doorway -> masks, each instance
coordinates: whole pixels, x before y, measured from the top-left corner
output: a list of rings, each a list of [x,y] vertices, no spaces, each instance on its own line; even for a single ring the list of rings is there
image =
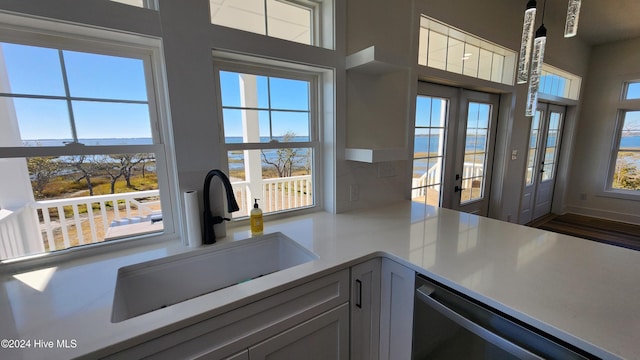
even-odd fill
[[[535,113],[531,120],[525,175],[525,183],[523,192],[519,222],[527,223],[550,213],[551,210],[559,157],[563,124],[566,111],[565,107],[551,104],[539,103]]]
[[[485,216],[488,214],[490,184],[499,98],[498,95],[421,82],[418,86],[416,106],[412,184],[412,200],[434,206],[443,207]]]

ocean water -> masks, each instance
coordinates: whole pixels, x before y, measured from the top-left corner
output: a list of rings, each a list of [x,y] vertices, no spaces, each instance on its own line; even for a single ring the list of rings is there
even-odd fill
[[[150,138],[107,138],[105,139],[80,139],[79,141],[85,145],[94,146],[103,146],[126,145],[148,145],[153,144],[153,140]],[[23,146],[35,147],[40,146],[44,147],[49,146],[65,146],[65,144],[71,143],[73,139],[40,139],[38,140],[22,140]]]

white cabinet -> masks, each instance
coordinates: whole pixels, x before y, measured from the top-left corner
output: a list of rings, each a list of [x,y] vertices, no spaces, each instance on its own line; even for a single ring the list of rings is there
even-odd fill
[[[249,360],[303,359],[308,360],[349,359],[349,304],[344,304],[302,324],[269,339],[249,349]]]
[[[279,354],[294,353],[302,348],[308,349],[312,346],[319,348],[342,349],[337,353],[348,355],[348,334],[349,268],[339,271],[261,299],[230,311],[156,337],[150,340],[107,357],[109,359],[147,358],[154,359],[243,359],[266,358],[270,351]],[[345,310],[332,312],[339,309],[342,304]],[[306,332],[302,338],[295,337]],[[292,344],[287,347],[287,340]]]
[[[382,267],[381,303],[380,328],[380,359],[389,359],[398,360],[411,358],[412,335],[415,277],[414,271],[390,259],[382,258]]]
[[[366,262],[356,265],[351,268],[351,276],[352,280],[351,289],[351,352],[351,360],[378,360],[379,346],[380,312],[381,288],[381,258],[375,258]]]
[[[415,271],[386,258],[376,258],[352,267],[351,276],[352,283],[351,302],[351,359],[411,359],[412,324],[413,316],[413,295],[415,279]]]

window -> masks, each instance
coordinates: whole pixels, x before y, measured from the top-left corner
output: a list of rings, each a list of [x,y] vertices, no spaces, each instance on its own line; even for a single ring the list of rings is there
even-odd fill
[[[171,213],[162,201],[168,193],[167,152],[162,140],[160,118],[157,106],[153,62],[157,55],[153,46],[132,43],[127,46],[93,40],[89,41],[57,35],[44,38],[28,31],[8,29],[0,40],[0,167],[4,185],[0,191],[0,260],[66,249],[144,234],[156,234],[173,228]]]
[[[419,45],[419,55],[418,64],[438,69],[499,83],[510,85],[514,83],[516,52],[510,50],[430,18],[423,15],[420,22]]]
[[[229,63],[217,63],[216,74],[220,90],[221,115],[224,133],[224,144],[230,179],[241,210],[232,214],[234,218],[245,218],[257,197],[265,214],[315,206],[318,193],[315,178],[320,152],[317,113],[318,84],[317,75],[269,68],[242,66]]]
[[[617,134],[617,150],[614,155],[613,172],[610,183],[611,188],[617,190],[631,191],[637,194],[640,190],[640,110],[634,110],[632,111],[622,111],[620,117],[620,125]]]
[[[320,3],[306,0],[210,0],[211,20],[213,24],[224,26],[309,45],[319,45],[319,19]]]
[[[626,84],[626,87],[624,97],[625,100],[629,100],[640,99],[640,82],[630,82]]]
[[[550,95],[574,100],[578,101],[581,83],[581,77],[569,73],[553,67],[547,64],[543,64],[538,93],[542,93]]]
[[[158,7],[156,1],[158,0],[109,0],[111,1],[120,3],[132,6],[143,8],[153,9],[157,9]]]

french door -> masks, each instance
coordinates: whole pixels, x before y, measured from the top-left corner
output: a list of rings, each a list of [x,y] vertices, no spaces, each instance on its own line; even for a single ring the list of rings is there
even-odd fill
[[[539,103],[531,122],[525,177],[525,183],[521,205],[519,223],[527,223],[550,213],[551,211],[558,162],[563,122],[565,114],[565,108],[557,105]]]
[[[419,83],[416,104],[412,188],[412,200],[426,203],[433,206],[439,206],[486,216],[488,211],[490,183],[499,97],[496,95],[426,83]]]

